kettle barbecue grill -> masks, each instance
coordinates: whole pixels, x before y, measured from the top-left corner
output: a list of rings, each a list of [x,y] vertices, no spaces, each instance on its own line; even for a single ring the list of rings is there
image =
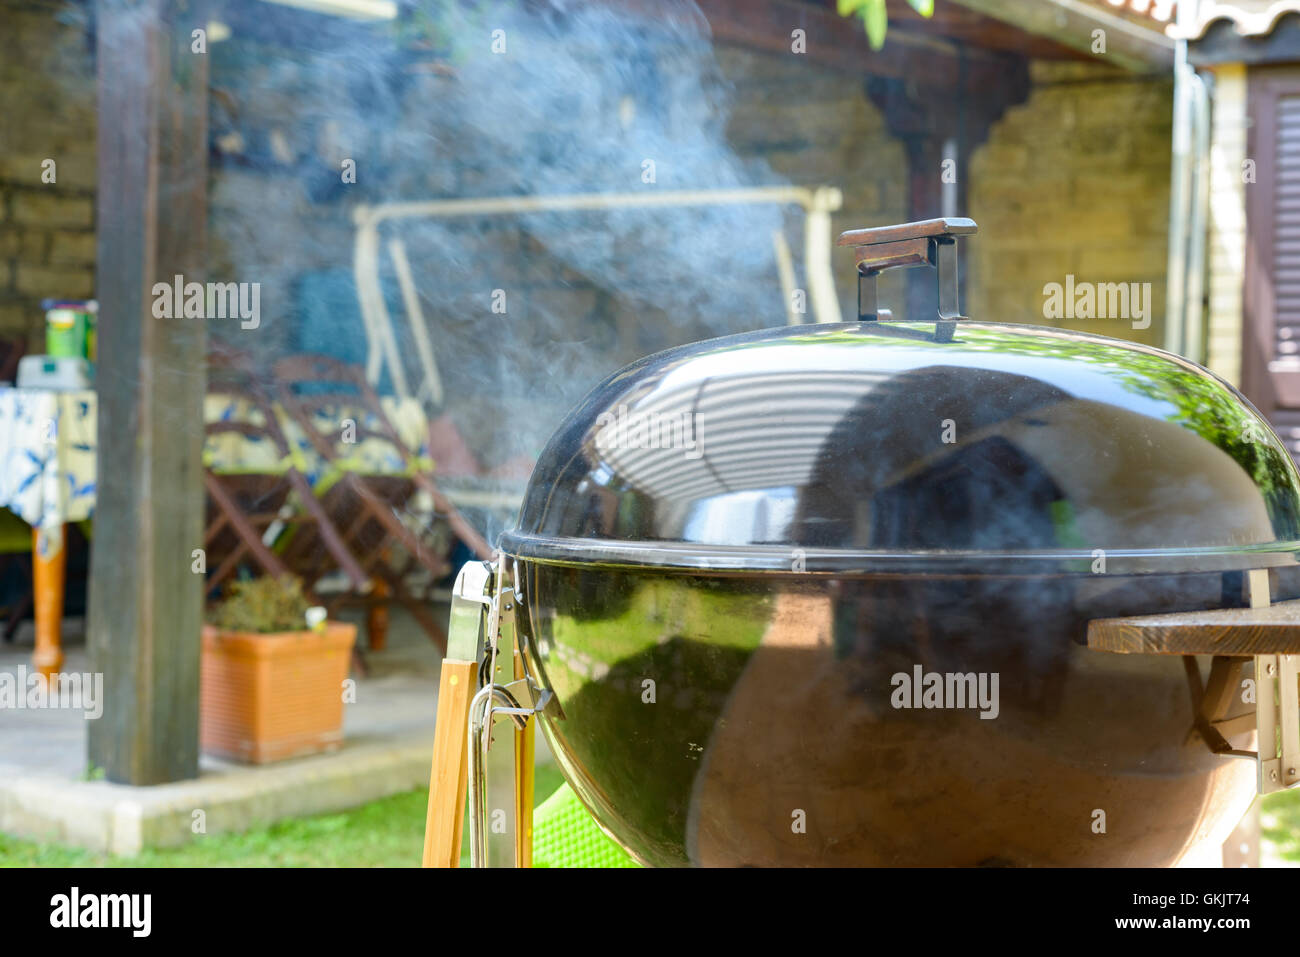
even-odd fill
[[[769,329],[686,345],[645,358],[605,379],[573,410],[538,458],[515,529],[503,535],[494,561],[469,563],[458,575],[440,690],[425,865],[455,865],[467,789],[473,863],[529,863],[532,735],[539,722],[564,776],[605,832],[647,865],[1173,865],[1202,842],[1223,842],[1255,794],[1300,783],[1300,600],[1300,478],[1283,444],[1242,394],[1195,363],[1147,346],[1072,331],[965,319],[957,306],[957,239],[977,232],[971,219],[945,219],[843,233],[859,264],[859,322]],[[887,268],[935,267],[939,315],[897,323],[877,303],[875,278]]]

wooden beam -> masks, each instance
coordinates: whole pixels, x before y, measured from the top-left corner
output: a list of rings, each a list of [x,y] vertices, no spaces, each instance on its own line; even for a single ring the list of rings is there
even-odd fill
[[[1098,61],[1117,65],[1134,72],[1147,72],[1171,69],[1174,61],[1175,43],[1155,21],[1148,27],[1081,0],[948,0],[981,14],[1018,26],[1022,30],[1053,40],[1082,52],[1091,53],[1094,29],[1105,30],[1106,54],[1097,56]]]
[[[1050,38],[1025,31],[1018,25],[984,15],[955,3],[936,2],[932,17],[923,17],[902,0],[889,0],[889,34],[915,32],[935,36],[972,48],[1010,53],[1034,59],[1086,61],[1095,59],[1092,54],[1062,44]]]
[[[834,9],[790,0],[697,0],[697,6],[707,20],[714,42],[787,56],[792,55],[792,32],[799,28],[805,32],[806,52],[798,58],[857,77],[875,76],[899,79],[942,96],[964,78],[977,87],[1005,71],[1007,56],[975,47],[961,47],[960,43],[937,34],[922,34],[921,29],[891,30],[882,50],[872,51],[859,18],[839,16]],[[658,6],[646,0],[603,0],[601,4],[632,15],[657,16]]]
[[[203,523],[202,410],[206,332],[203,319],[154,319],[151,287],[178,275],[201,282],[205,254],[208,60],[206,53],[192,53],[191,31],[206,26],[204,5],[173,0],[96,0],[98,93],[97,295],[101,306],[97,372],[99,462],[87,638],[94,669],[104,674],[105,712],[89,729],[89,760],[113,782],[147,785],[195,777],[198,769],[198,674],[203,576],[191,572],[191,551],[201,545]]]

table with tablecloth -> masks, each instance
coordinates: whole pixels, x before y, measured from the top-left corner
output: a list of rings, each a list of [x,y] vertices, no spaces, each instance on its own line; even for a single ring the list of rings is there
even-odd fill
[[[36,631],[35,669],[46,676],[58,672],[63,662],[60,637],[66,563],[63,539],[64,525],[89,519],[94,510],[96,462],[96,393],[88,390],[64,392],[0,388],[0,502],[32,527],[33,584]]]
[[[6,388],[0,390],[0,502],[36,529],[59,529],[63,524],[85,520],[92,515],[95,499],[96,394],[92,391],[57,392]]]
[[[36,633],[35,667],[44,674],[57,673],[62,663],[60,634],[66,561],[63,543],[65,525],[93,519],[96,496],[96,394],[92,391],[60,391],[0,388],[0,503],[32,527]],[[334,432],[342,436],[351,425],[361,440],[345,445],[343,453],[332,465],[321,457],[299,424],[277,405],[272,409],[291,448],[292,461],[314,486],[338,467],[363,474],[401,474],[408,467],[391,443],[363,436],[377,424],[374,416],[364,410],[341,407],[316,411],[314,424],[325,434]],[[207,437],[203,464],[217,472],[273,471],[289,465],[270,442],[235,433]],[[384,414],[421,467],[431,466],[427,450],[428,421],[417,400],[386,397],[382,400]],[[254,403],[236,396],[210,395],[205,398],[205,420],[259,421],[263,413]]]

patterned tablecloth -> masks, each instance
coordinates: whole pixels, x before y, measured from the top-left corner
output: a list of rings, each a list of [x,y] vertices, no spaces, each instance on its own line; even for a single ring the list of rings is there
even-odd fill
[[[91,390],[63,392],[5,388],[0,389],[0,502],[35,528],[49,528],[90,518],[94,510],[96,470],[96,394]]]
[[[85,520],[94,514],[96,481],[96,394],[92,391],[58,391],[0,388],[0,506],[9,508],[35,528],[57,530],[62,524]],[[349,422],[364,435],[365,427],[372,424],[367,414],[341,407],[322,414],[317,421],[323,434],[337,435],[337,463],[348,470],[368,474],[401,474],[404,465],[389,443],[375,440],[347,441]],[[253,441],[236,434],[209,438],[205,446],[205,465],[223,472],[274,470],[285,465],[269,443]],[[418,401],[384,398],[385,413],[408,447],[416,453],[422,466],[431,467],[427,453],[428,422]],[[296,423],[278,408],[276,414],[293,450],[293,460],[313,485],[335,469],[321,459]],[[256,421],[259,414],[242,400],[210,395],[204,403],[207,421],[243,418]]]

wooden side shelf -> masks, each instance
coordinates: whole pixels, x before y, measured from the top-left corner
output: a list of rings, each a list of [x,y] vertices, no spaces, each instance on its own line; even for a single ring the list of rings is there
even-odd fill
[[[1300,601],[1286,601],[1264,607],[1219,610],[1094,620],[1089,622],[1086,645],[1093,650],[1129,654],[1241,656],[1300,654]]]
[[[1251,607],[1094,620],[1088,622],[1087,647],[1109,653],[1181,656],[1190,694],[1194,729],[1212,752],[1222,756],[1253,759],[1257,769],[1257,788],[1261,795],[1300,784],[1300,647],[1300,600],[1271,603],[1268,570],[1254,569],[1245,578],[1243,593]],[[1252,667],[1255,693],[1252,710],[1235,714],[1247,666]],[[1234,748],[1228,740],[1229,736],[1257,730],[1258,752]],[[1198,655],[1211,656],[1209,679],[1203,682]]]

